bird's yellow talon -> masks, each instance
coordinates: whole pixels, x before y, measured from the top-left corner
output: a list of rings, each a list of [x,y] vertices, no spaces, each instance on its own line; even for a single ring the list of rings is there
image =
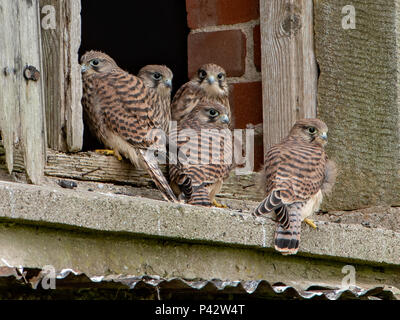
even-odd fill
[[[96,149],[95,151],[96,153],[109,156],[109,155],[113,155],[116,153],[112,150],[106,149]]]
[[[305,222],[312,227],[312,228],[317,229],[317,227],[313,220],[307,218],[303,220],[305,221],[303,222]]]
[[[215,207],[222,208],[228,208],[226,205],[219,203],[214,199],[212,202],[212,203]]]
[[[122,157],[119,153],[114,151],[115,150],[103,149],[99,149],[95,150],[96,153],[108,156],[112,156],[111,155],[116,157],[119,161],[122,161]]]

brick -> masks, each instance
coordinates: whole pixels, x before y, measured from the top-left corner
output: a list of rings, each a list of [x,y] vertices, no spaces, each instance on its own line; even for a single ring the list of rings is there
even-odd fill
[[[230,85],[230,102],[232,113],[232,120],[235,128],[239,128],[244,129],[250,123],[255,125],[263,122],[262,93],[262,82],[249,82],[247,83],[236,83]],[[261,169],[264,157],[263,142],[262,136],[255,137],[255,143],[254,147],[255,153],[254,158],[255,170]]]
[[[187,18],[189,28],[194,29],[207,26],[228,25],[247,22],[259,18],[259,0],[186,0],[186,6],[188,15]]]
[[[187,19],[188,27],[191,29],[196,29],[204,26],[217,25],[217,17],[216,0],[206,1],[208,0],[186,0]]]
[[[246,128],[247,123],[257,124],[263,122],[262,105],[262,82],[247,82],[245,83],[236,83],[230,85],[230,100],[231,108],[233,111],[233,115],[235,119],[235,128]]]
[[[261,71],[261,40],[260,29],[260,25],[256,25],[253,29],[253,43],[254,57],[254,61],[255,67],[257,71]]]
[[[202,64],[209,63],[214,63],[219,65],[224,68],[229,77],[241,77],[245,72],[246,42],[246,38],[241,30],[230,30],[226,31],[206,32],[188,34],[188,73],[190,78]]]

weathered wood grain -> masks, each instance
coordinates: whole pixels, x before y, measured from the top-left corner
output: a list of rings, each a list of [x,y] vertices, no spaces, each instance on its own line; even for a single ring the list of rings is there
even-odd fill
[[[64,132],[65,107],[64,84],[64,70],[62,62],[64,59],[63,48],[61,45],[62,36],[61,35],[61,1],[49,0],[40,0],[41,18],[46,19],[45,14],[53,14],[53,12],[41,11],[44,7],[49,5],[54,8],[55,20],[55,29],[49,28],[43,28],[41,33],[42,41],[43,69],[43,76],[45,88],[45,97],[46,107],[45,111],[46,117],[46,129],[48,146],[56,150],[67,151]]]
[[[54,150],[74,152],[81,150],[83,141],[83,128],[81,98],[82,94],[81,75],[78,57],[81,35],[80,13],[81,7],[80,0],[40,0],[40,9],[45,8],[42,18],[49,14],[45,6],[52,6],[55,11],[55,28],[44,28],[42,31],[42,46],[44,66],[45,93],[46,105],[46,118],[48,142],[48,146]]]
[[[37,81],[25,79],[23,74],[26,66],[33,66],[42,73],[40,46],[41,46],[39,12],[39,0],[25,1],[14,1],[0,0],[0,20],[3,24],[0,29],[1,49],[0,64],[1,90],[0,109],[1,119],[0,126],[6,150],[7,169],[11,172],[15,162],[13,150],[18,147],[22,151],[27,177],[30,182],[39,184],[43,175],[45,154],[44,110],[43,105],[42,78],[37,79]]]
[[[127,160],[119,161],[114,157],[100,155],[93,152],[83,152],[70,154],[54,151],[49,149],[47,153],[47,163],[45,167],[45,175],[53,177],[67,178],[85,181],[110,182],[110,183],[125,184],[140,187],[157,189],[149,176],[145,171],[134,168]],[[233,171],[230,177],[226,180],[220,193],[218,196],[229,199],[260,201],[263,199],[263,195],[258,185],[257,173],[246,175],[236,175]],[[17,150],[14,155],[15,159],[14,171],[19,172],[24,171],[23,159],[21,153]],[[0,169],[5,168],[4,163],[4,149],[0,142]],[[165,166],[161,166],[162,170],[166,176],[168,171]]]
[[[260,17],[262,52],[263,108],[264,150],[277,143],[288,134],[289,130],[297,119],[315,117],[316,113],[317,69],[314,53],[313,32],[313,0],[260,0]]]
[[[67,154],[48,150],[47,163],[45,170],[45,175],[91,181],[108,182],[133,185],[139,187],[148,187],[155,188],[153,181],[145,171],[136,169],[127,160],[119,161],[114,157],[100,155],[93,152],[84,152],[73,154]],[[224,184],[219,196],[227,198],[232,198],[242,200],[251,200],[258,201],[262,199],[262,194],[257,184],[256,174],[244,175],[238,175],[237,177],[233,171],[231,175]],[[166,166],[162,166],[162,170],[167,177]]]
[[[355,0],[351,2],[355,9],[355,29],[342,29],[342,8],[350,3],[345,0],[316,0],[315,14],[316,56],[321,70],[318,87],[318,114],[329,126],[329,142],[327,148],[329,155],[338,163],[338,178],[332,195],[324,205],[328,210],[349,210],[378,205],[400,206],[400,84],[399,80],[400,38],[399,28],[400,12],[398,1],[392,0]]]
[[[66,36],[63,39],[66,57],[67,57],[64,61],[64,68],[68,86],[65,88],[66,92],[66,139],[69,152],[76,152],[81,150],[83,143],[83,126],[82,107],[81,103],[82,93],[81,67],[79,63],[78,52],[81,42],[81,18],[80,14],[81,8],[81,0],[64,0],[64,19],[65,23],[64,28]]]
[[[0,42],[2,46],[0,58],[0,83],[1,87],[0,94],[0,129],[6,153],[6,167],[9,172],[13,171],[14,164],[13,153],[14,143],[20,135],[17,115],[19,114],[19,104],[14,100],[18,93],[17,89],[18,87],[16,76],[17,69],[16,71],[14,64],[14,42],[19,41],[16,38],[18,34],[13,35],[11,30],[17,30],[17,20],[9,18],[16,13],[15,10],[15,6],[5,0],[0,1],[0,21],[2,21],[2,27],[0,31]]]

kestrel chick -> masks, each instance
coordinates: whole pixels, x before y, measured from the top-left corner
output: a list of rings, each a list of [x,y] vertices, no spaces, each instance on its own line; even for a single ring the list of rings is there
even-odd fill
[[[117,155],[121,154],[130,160],[136,167],[144,169],[148,172],[166,200],[171,201],[177,201],[160,169],[152,151],[157,150],[162,152],[165,147],[165,140],[161,138],[159,134],[155,134],[153,130],[162,130],[166,119],[170,114],[162,108],[162,97],[154,90],[147,88],[141,79],[126,72],[119,67],[113,59],[106,54],[96,51],[89,51],[82,56],[81,61],[83,84],[83,97],[82,101],[86,123],[92,132],[107,148],[111,148]]]
[[[227,178],[232,167],[232,139],[229,128],[229,123],[228,110],[223,105],[215,103],[202,103],[196,105],[192,111],[181,121],[178,124],[177,128],[171,132],[171,140],[175,141],[177,145],[187,158],[184,164],[181,162],[176,165],[170,165],[169,170],[171,182],[171,186],[175,193],[180,199],[185,198],[189,204],[207,206],[215,205],[219,206],[215,200],[215,195],[220,191],[224,179]]]
[[[171,95],[173,74],[171,70],[167,67],[163,65],[147,65],[139,70],[138,77],[143,80],[145,86],[152,89],[156,90],[161,98],[161,103],[158,110],[161,114],[164,114],[162,128],[167,134],[169,131],[169,125],[171,118]],[[155,115],[156,117],[159,115]]]
[[[172,111],[172,120],[179,121],[191,112],[196,105],[201,102],[216,103],[222,104],[227,110],[227,114],[230,118],[230,108],[228,96],[229,94],[228,85],[226,79],[226,73],[223,68],[215,64],[206,64],[201,66],[197,72],[190,81],[183,85],[176,93],[172,101],[171,109]]]
[[[263,185],[267,197],[262,201],[256,210],[254,215],[262,215],[274,212],[277,223],[277,228],[275,234],[275,249],[283,254],[296,254],[299,248],[301,228],[301,224],[303,220],[315,227],[312,221],[306,218],[318,210],[323,198],[323,193],[330,190],[335,181],[336,168],[333,162],[329,160],[324,150],[327,140],[328,129],[325,123],[318,119],[304,119],[296,122],[289,134],[282,142],[270,148],[266,155],[263,176]]]

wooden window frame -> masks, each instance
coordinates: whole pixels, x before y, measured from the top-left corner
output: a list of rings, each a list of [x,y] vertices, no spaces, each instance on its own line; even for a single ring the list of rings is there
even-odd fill
[[[313,0],[291,0],[287,1],[277,0],[260,0],[260,23],[262,55],[263,116],[264,148],[265,153],[272,145],[281,141],[288,133],[295,121],[302,118],[315,118],[317,114],[317,81],[318,77],[317,64],[314,52],[313,7]]]
[[[47,143],[48,147],[56,151],[71,152],[76,152],[82,150],[83,140],[83,131],[82,108],[81,102],[82,94],[82,84],[80,68],[78,57],[78,52],[81,40],[81,0],[40,0],[40,8],[51,5],[55,9],[56,17],[56,29],[42,29],[41,35],[42,49],[45,99]]]
[[[81,0],[34,0],[37,12],[35,20],[39,47],[35,49],[39,59],[38,64],[42,73],[37,90],[41,100],[35,107],[42,111],[27,115],[38,122],[35,135],[31,133],[23,139],[30,142],[23,149],[13,148],[10,138],[5,140],[8,170],[26,171],[29,181],[40,185],[40,178],[44,175],[82,180],[126,183],[137,186],[147,186],[152,184],[150,179],[142,170],[133,170],[131,165],[126,161],[120,162],[113,158],[96,155],[91,152],[80,152],[83,144],[83,123],[81,99],[82,95],[82,82],[78,54],[81,38]],[[288,132],[296,119],[316,116],[317,67],[313,47],[313,0],[287,1],[274,0],[268,1],[260,0],[260,20],[262,56],[263,110],[264,151],[281,140]],[[252,192],[257,195],[254,200],[259,199],[253,175],[236,177],[234,173],[221,193],[239,195],[243,199]],[[43,7],[49,5],[56,9],[56,27],[52,29],[40,29],[40,22],[44,14],[40,12]],[[31,153],[34,143],[36,152]],[[10,117],[3,117],[3,123]]]

